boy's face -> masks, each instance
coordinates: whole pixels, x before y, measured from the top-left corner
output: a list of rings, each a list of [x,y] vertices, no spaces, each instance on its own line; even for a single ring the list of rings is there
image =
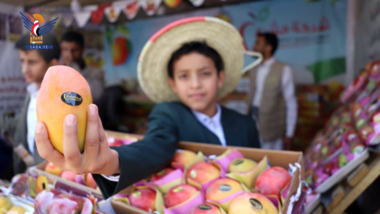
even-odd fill
[[[222,70],[219,74],[212,59],[201,54],[194,52],[183,56],[173,64],[173,79],[170,78],[170,84],[172,89],[179,97],[185,105],[194,110],[202,113],[207,112],[209,108],[213,108],[216,102],[218,89],[221,88],[224,82],[225,74]]]
[[[40,85],[47,70],[50,66],[58,64],[56,59],[53,60],[49,63],[47,63],[37,50],[29,50],[25,51],[23,50],[19,50],[19,55],[21,60],[22,68],[22,72],[24,76],[27,83],[31,83],[34,82]]]

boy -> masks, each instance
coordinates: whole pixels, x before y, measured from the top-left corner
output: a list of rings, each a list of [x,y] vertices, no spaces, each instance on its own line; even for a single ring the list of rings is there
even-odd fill
[[[163,102],[156,105],[149,117],[148,130],[143,140],[130,145],[110,149],[107,144],[105,133],[98,116],[97,107],[93,105],[88,106],[88,120],[84,155],[80,154],[77,144],[76,118],[72,115],[68,115],[65,120],[64,131],[64,156],[57,151],[51,146],[44,124],[39,124],[37,128],[36,139],[41,155],[61,168],[80,174],[87,172],[93,173],[95,179],[105,198],[109,197],[132,184],[164,168],[172,159],[179,141],[201,142],[210,144],[252,147],[259,147],[259,139],[254,121],[248,117],[222,107],[217,103],[217,99],[235,88],[241,75],[242,61],[244,50],[241,36],[232,26],[218,19],[203,17],[181,20],[168,26],[154,35],[144,48],[139,61],[139,78],[140,84],[147,95],[156,102]],[[182,35],[182,29],[192,28],[192,32],[188,32],[185,39]],[[164,102],[177,100],[181,102]],[[118,173],[120,176],[110,176]],[[225,33],[221,35],[219,30]]]
[[[26,50],[26,45],[30,45],[30,34],[26,33],[19,41],[16,42],[16,47],[19,51],[22,67],[22,72],[28,85],[27,88],[27,94],[21,111],[16,120],[9,122],[4,121],[11,121],[3,115],[0,115],[0,130],[5,131],[14,132],[13,141],[14,143],[13,148],[17,147],[21,145],[26,149],[33,158],[35,165],[43,161],[38,152],[34,141],[35,129],[37,125],[36,104],[37,97],[42,81],[47,70],[51,66],[58,65],[58,61],[60,56],[60,50],[58,42],[53,35],[48,33],[43,36],[43,45],[52,45],[53,49]],[[25,172],[27,165],[14,151],[13,157],[14,173],[16,174]]]

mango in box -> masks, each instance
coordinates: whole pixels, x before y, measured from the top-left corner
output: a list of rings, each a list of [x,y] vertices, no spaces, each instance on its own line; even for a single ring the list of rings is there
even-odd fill
[[[49,138],[54,148],[63,153],[63,131],[64,119],[68,114],[72,114],[76,116],[78,128],[78,145],[81,152],[84,150],[84,145],[87,117],[87,106],[92,103],[91,91],[89,85],[80,73],[68,66],[52,66],[47,71],[43,80],[37,100],[37,116],[38,122],[44,123],[47,129],[49,136]]]

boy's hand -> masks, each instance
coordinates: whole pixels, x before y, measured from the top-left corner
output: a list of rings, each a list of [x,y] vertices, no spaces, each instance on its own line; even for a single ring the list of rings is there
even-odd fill
[[[108,145],[106,136],[100,119],[98,115],[98,109],[96,105],[90,104],[88,108],[86,136],[83,155],[81,154],[78,147],[77,128],[77,121],[75,116],[70,114],[66,116],[64,126],[63,148],[64,154],[61,153],[53,147],[49,139],[46,127],[43,123],[38,123],[35,137],[37,148],[40,156],[44,158],[63,170],[71,171],[77,174],[91,173],[96,174],[112,175],[120,172],[118,153],[114,150],[110,149]]]

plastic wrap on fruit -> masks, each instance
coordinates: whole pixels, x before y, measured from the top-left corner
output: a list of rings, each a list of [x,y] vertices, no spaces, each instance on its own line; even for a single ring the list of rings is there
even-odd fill
[[[264,196],[269,199],[277,209],[279,213],[282,209],[282,203],[279,198],[278,196],[274,195],[266,195],[268,196]]]
[[[184,173],[181,169],[177,169],[175,170],[170,168],[166,168],[153,175],[150,181],[146,185],[155,187],[163,193],[166,194],[171,188],[184,182],[183,177]]]
[[[183,214],[187,213],[190,209],[198,205],[203,203],[203,197],[200,191],[194,187],[190,185],[185,184],[181,184],[172,188],[168,193],[165,198],[165,202],[164,211],[165,214]]]
[[[128,197],[130,205],[146,211],[149,212],[153,212],[157,211],[161,213],[163,213],[164,200],[161,192],[157,189],[150,186],[138,186]]]
[[[130,202],[127,194],[117,194],[113,196],[112,199],[112,200],[117,201],[123,202],[124,203],[130,205]]]
[[[341,154],[331,160],[327,163],[324,165],[323,169],[323,173],[329,176],[333,175],[334,174],[338,171],[340,167],[339,166],[339,157],[343,154]]]
[[[61,214],[71,213],[92,214],[93,210],[93,205],[89,199],[76,196],[70,194],[66,194],[64,193],[55,197],[50,205],[49,209],[49,213],[58,213],[56,214],[63,213]]]
[[[60,194],[61,194],[61,192],[57,190],[53,189],[49,191],[43,191],[38,194],[37,195],[34,202],[35,210],[36,213],[39,214],[44,214],[49,212],[50,203],[51,204],[52,204],[54,197]]]
[[[8,209],[9,211],[13,205],[12,201],[6,197],[4,196],[0,196],[0,214],[4,214],[7,213]]]
[[[364,85],[368,77],[368,76],[367,72],[362,72],[354,81],[354,82],[350,84],[342,94],[341,99],[342,102],[345,102],[352,97],[352,95]]]
[[[349,124],[351,121],[351,116],[349,112],[344,112],[342,115],[340,123],[344,125],[345,124]]]
[[[367,145],[370,141],[369,142],[369,137],[373,132],[374,134],[374,129],[368,124],[366,124],[361,128],[359,133],[362,140],[366,142],[367,142]]]
[[[198,162],[200,162],[204,160],[204,154],[201,152],[195,153],[191,151],[187,150],[177,150],[175,154],[171,163],[171,167],[176,169],[180,169],[185,172],[188,169],[194,164]]]
[[[213,163],[217,164],[220,168],[226,172],[227,172],[230,163],[236,159],[240,158],[244,158],[243,154],[242,154],[236,149],[227,149],[224,153],[212,160]]]
[[[198,162],[188,169],[185,175],[185,179],[186,183],[194,186],[201,190],[202,194],[203,195],[204,195],[207,189],[213,181],[222,177],[225,177],[226,172],[218,165],[210,163],[211,162],[202,161],[204,162]]]
[[[237,159],[230,164],[228,171],[227,177],[229,177],[237,180],[241,182],[247,187],[250,189],[252,189],[255,187],[256,181],[260,174],[268,168],[268,160],[266,156],[265,156],[257,163],[251,164],[247,163],[248,161],[244,159]]]
[[[358,119],[355,125],[357,130],[359,130],[366,124],[366,120],[363,118],[359,118],[361,119]]]
[[[44,191],[40,193],[36,196],[35,203],[35,211],[37,214],[41,214],[58,213],[56,214],[65,213],[63,214],[70,213],[75,213],[92,214],[94,210],[93,204],[88,198],[84,198],[66,193],[62,193],[57,190],[53,189],[49,191]]]
[[[11,188],[10,194],[21,197],[27,197],[29,194],[29,180],[27,175],[25,174],[20,174],[13,177],[10,188]]]
[[[313,179],[314,187],[316,188],[320,185],[326,180],[330,177],[330,176],[324,173],[323,174],[323,170],[319,170],[314,174]]]
[[[372,125],[372,126],[376,126],[375,125],[380,123],[380,112],[379,110],[377,111],[376,112],[372,114],[370,121]]]
[[[226,210],[225,212],[218,204],[212,203],[205,203],[196,206],[191,209],[187,214],[203,214],[207,213],[214,214],[226,214]]]

